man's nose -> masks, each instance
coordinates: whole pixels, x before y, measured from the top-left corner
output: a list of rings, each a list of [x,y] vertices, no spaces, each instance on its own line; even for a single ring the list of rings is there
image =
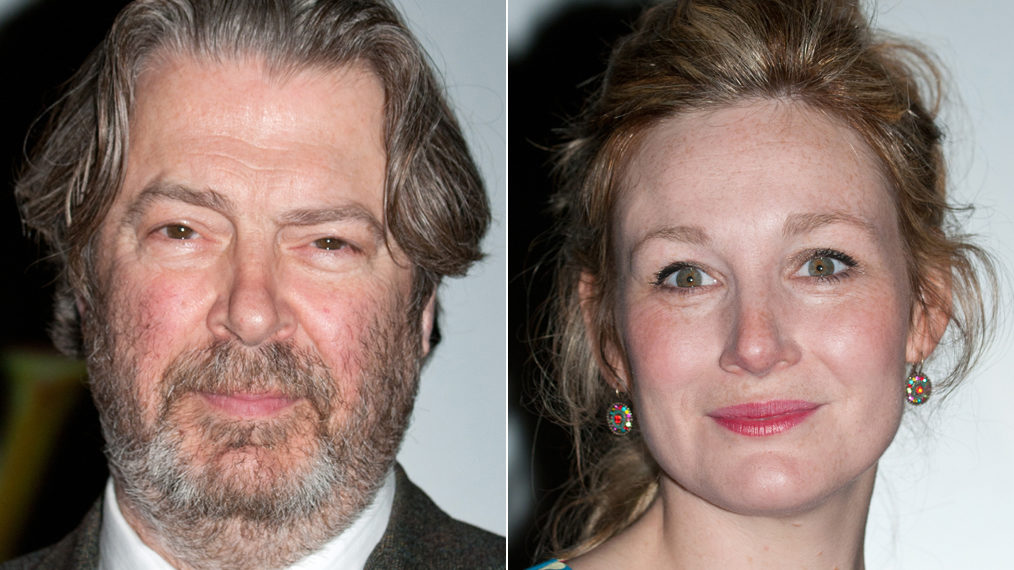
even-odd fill
[[[294,332],[296,322],[288,304],[279,288],[279,277],[272,253],[255,252],[248,248],[242,251],[238,247],[229,261],[228,274],[224,280],[224,286],[209,317],[209,326],[216,337],[225,340],[237,340],[247,346],[256,346],[269,341],[285,339]]]
[[[745,373],[758,377],[763,377],[772,372],[799,362],[801,355],[800,347],[791,335],[788,311],[779,301],[764,293],[738,298],[732,325],[728,334],[727,341],[720,358],[720,365],[724,370],[738,374]]]

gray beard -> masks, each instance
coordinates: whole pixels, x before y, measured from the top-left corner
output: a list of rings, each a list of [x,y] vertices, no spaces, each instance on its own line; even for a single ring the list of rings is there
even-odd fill
[[[342,368],[361,371],[361,377],[336,381],[318,355],[281,343],[250,349],[226,342],[178,355],[163,373],[159,386],[161,406],[155,426],[144,426],[134,373],[137,369],[128,340],[114,333],[116,317],[100,321],[101,328],[87,327],[89,374],[107,445],[106,452],[120,502],[147,527],[145,535],[160,541],[156,550],[173,558],[172,563],[198,568],[275,568],[296,562],[347,528],[373,499],[393,463],[410,416],[418,384],[420,345],[417,327],[392,320],[405,313],[395,309],[390,322],[376,322],[361,336],[360,351]],[[300,401],[282,417],[259,420],[226,420],[190,408],[198,392],[226,393],[274,391]]]

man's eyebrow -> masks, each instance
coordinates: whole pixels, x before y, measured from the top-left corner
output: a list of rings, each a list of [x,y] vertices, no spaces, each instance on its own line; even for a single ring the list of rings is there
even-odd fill
[[[783,235],[787,237],[794,236],[810,232],[824,226],[842,223],[856,227],[873,236],[877,235],[876,229],[871,222],[851,214],[838,211],[822,213],[802,213],[792,214],[788,216],[783,226]]]
[[[156,182],[145,187],[132,202],[127,211],[125,221],[129,224],[134,224],[140,219],[151,204],[163,199],[183,202],[197,206],[211,209],[226,213],[232,213],[235,209],[231,199],[213,190],[197,190],[178,184],[171,184]]]
[[[328,208],[315,208],[297,209],[284,212],[278,221],[284,225],[307,226],[339,221],[357,221],[365,223],[378,241],[383,240],[385,233],[382,224],[369,210],[358,204],[346,205]]]
[[[197,190],[178,184],[169,184],[157,182],[144,188],[129,206],[126,217],[127,223],[132,223],[141,217],[151,204],[161,199],[174,200],[222,212],[226,214],[233,214],[236,209],[233,202],[226,196],[213,190]],[[291,210],[283,213],[279,221],[284,224],[302,226],[347,220],[358,220],[366,223],[378,239],[382,239],[384,235],[383,226],[369,210],[357,204],[328,208],[312,208]]]

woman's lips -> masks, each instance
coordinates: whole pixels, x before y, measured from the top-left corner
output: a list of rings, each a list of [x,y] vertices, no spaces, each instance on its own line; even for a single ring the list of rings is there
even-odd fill
[[[203,397],[215,408],[230,415],[251,418],[269,416],[293,404],[296,400],[288,398],[276,393],[254,394],[239,393],[230,394],[202,393]]]
[[[784,432],[804,421],[821,406],[813,402],[793,400],[777,400],[764,402],[740,404],[712,411],[707,415],[723,427],[737,434],[755,437],[768,436]]]

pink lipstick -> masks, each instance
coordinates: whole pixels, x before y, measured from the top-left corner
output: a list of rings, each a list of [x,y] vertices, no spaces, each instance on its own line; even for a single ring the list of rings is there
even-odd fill
[[[787,431],[805,420],[821,406],[808,401],[790,400],[775,400],[764,402],[740,404],[711,411],[708,415],[723,427],[737,434],[754,437],[770,436]]]

